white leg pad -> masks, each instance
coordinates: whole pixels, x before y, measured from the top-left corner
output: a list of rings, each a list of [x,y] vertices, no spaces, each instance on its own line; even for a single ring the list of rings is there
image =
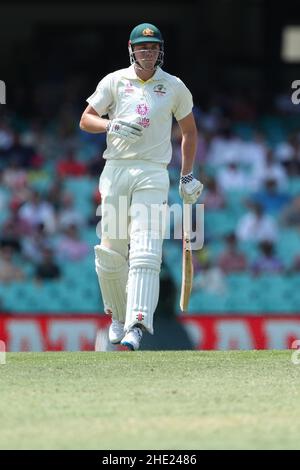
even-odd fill
[[[125,323],[126,306],[127,300],[126,288],[128,277],[128,263],[124,256],[102,245],[95,245],[95,265],[103,300],[106,314],[112,314],[112,318]]]
[[[155,310],[157,306],[159,295],[159,276],[161,264],[162,248],[162,238],[158,238],[158,235],[150,232],[136,232],[131,240],[130,255],[130,265],[128,283],[128,292],[126,316],[126,320],[124,330],[127,331],[136,324],[143,325],[146,330],[153,334],[153,318]]]

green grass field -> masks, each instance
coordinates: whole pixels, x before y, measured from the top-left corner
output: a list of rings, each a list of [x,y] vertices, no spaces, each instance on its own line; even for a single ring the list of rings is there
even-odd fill
[[[284,351],[177,352],[48,353],[7,353],[7,363],[0,366],[0,412],[1,420],[0,449],[228,449],[241,449],[300,448],[300,366],[291,364],[291,351]]]

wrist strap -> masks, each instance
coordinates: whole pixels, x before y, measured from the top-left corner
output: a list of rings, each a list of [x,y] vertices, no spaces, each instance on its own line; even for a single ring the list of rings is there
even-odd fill
[[[193,174],[191,171],[189,174],[185,175],[181,175],[181,178],[180,179],[182,184],[184,184],[189,182],[193,180]]]

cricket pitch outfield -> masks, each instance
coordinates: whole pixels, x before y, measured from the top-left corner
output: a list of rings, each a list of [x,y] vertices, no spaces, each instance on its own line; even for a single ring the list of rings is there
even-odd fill
[[[7,353],[6,364],[0,365],[0,414],[3,418],[0,436],[0,449],[221,449],[300,449],[300,365],[291,364],[291,351],[192,351],[158,352],[143,351],[100,353],[91,352]]]

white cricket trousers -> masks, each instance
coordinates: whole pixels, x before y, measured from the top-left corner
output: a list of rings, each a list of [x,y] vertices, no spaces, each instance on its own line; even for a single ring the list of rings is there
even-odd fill
[[[108,160],[100,177],[99,188],[101,196],[101,244],[95,247],[95,256],[96,268],[106,313],[111,314],[113,318],[125,323],[123,330],[127,331],[137,323],[153,334],[153,316],[158,302],[159,290],[159,279],[169,186],[169,175],[165,164],[141,160],[128,160]]]

